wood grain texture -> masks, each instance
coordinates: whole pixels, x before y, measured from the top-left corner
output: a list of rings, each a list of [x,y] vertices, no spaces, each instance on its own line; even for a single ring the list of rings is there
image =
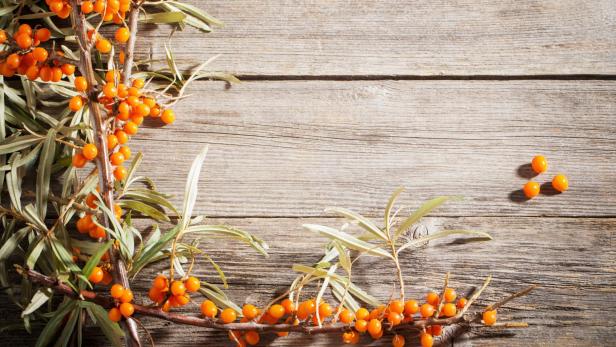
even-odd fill
[[[539,284],[540,288],[529,296],[517,300],[498,312],[501,321],[528,321],[530,328],[493,332],[480,329],[469,335],[472,345],[511,346],[547,345],[552,346],[585,346],[608,345],[616,339],[616,290],[614,286],[614,269],[616,265],[616,218],[465,217],[459,218],[438,217],[425,219],[422,223],[430,233],[443,229],[464,228],[490,232],[496,240],[488,242],[464,242],[464,238],[453,237],[403,253],[402,262],[406,273],[407,295],[420,299],[428,289],[438,290],[441,286],[444,274],[451,271],[451,284],[461,293],[479,284],[491,273],[495,278],[479,303],[479,308],[530,284]],[[246,229],[267,240],[270,245],[270,258],[263,258],[245,246],[231,241],[204,241],[202,246],[224,268],[230,285],[229,296],[237,303],[251,302],[263,305],[277,292],[288,286],[296,275],[289,268],[296,263],[309,265],[319,259],[326,239],[303,229],[302,223],[316,223],[337,227],[343,224],[341,220],[326,218],[239,218],[209,220],[210,223],[226,223]],[[152,319],[143,319],[158,346],[231,346],[225,334],[194,327],[182,327]],[[391,263],[376,258],[362,258],[355,266],[354,281],[381,300],[387,300],[394,290],[395,270]],[[339,344],[340,336],[292,337],[272,341],[271,346],[334,346]],[[162,264],[139,275],[134,285],[137,301],[144,301],[151,278],[162,269]],[[195,267],[197,276],[219,284],[214,270],[202,256]],[[36,339],[35,335],[24,341],[22,335],[9,335],[3,342],[19,345]],[[89,335],[88,346],[105,345],[104,339],[94,329]],[[183,309],[187,313],[198,313],[198,306],[192,304]],[[372,345],[390,346],[389,337],[381,343]]]
[[[194,95],[176,107],[177,123],[161,130],[156,121],[149,122],[134,140],[135,148],[145,153],[142,171],[156,180],[161,191],[179,195],[173,200],[180,205],[186,175],[192,160],[203,145],[211,144],[202,177],[196,212],[210,216],[322,216],[324,208],[331,206],[346,207],[368,215],[380,215],[390,193],[400,185],[410,188],[401,201],[412,208],[437,195],[464,195],[465,201],[448,204],[436,212],[440,215],[463,216],[502,215],[535,216],[613,216],[616,212],[616,162],[615,81],[276,81],[246,82],[227,90],[222,83],[196,83],[188,92]],[[518,190],[528,181],[526,166],[535,154],[544,154],[549,160],[549,171],[533,179],[544,184],[560,171],[570,179],[570,191],[554,196],[548,186],[546,194],[526,203]]]
[[[482,0],[440,1],[427,0],[413,1],[332,1],[328,0],[290,1],[267,0],[263,1],[205,1],[190,0],[194,4],[203,8],[227,24],[206,37],[198,31],[189,29],[174,36],[172,43],[176,59],[199,62],[217,54],[223,55],[211,65],[212,69],[243,75],[342,76],[384,75],[388,76],[495,75],[616,74],[616,3],[611,0],[522,0],[513,2]],[[167,41],[168,30],[150,26],[137,50],[141,56],[149,55],[151,46],[155,58],[164,60],[164,45]]]

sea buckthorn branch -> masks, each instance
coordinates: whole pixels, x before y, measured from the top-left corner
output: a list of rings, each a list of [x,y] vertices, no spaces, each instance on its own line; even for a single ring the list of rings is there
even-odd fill
[[[114,210],[113,181],[111,164],[109,160],[109,155],[106,136],[105,120],[101,112],[100,105],[97,100],[96,90],[94,88],[97,84],[92,63],[91,51],[92,47],[89,43],[85,16],[80,7],[78,0],[71,0],[72,10],[72,22],[77,38],[79,44],[80,62],[79,68],[87,83],[86,94],[87,92],[87,101],[90,111],[93,116],[93,126],[95,134],[95,144],[98,151],[98,156],[96,163],[98,169],[100,193],[107,207],[112,211]],[[113,247],[110,253],[110,259],[113,266],[112,276],[115,282],[120,284],[125,288],[130,288],[130,284],[126,267],[117,247]],[[129,316],[125,321],[124,328],[127,336],[126,343],[129,346],[141,346],[136,324]],[[103,225],[109,229],[110,223],[108,216],[103,213]],[[107,234],[106,238],[111,238]]]

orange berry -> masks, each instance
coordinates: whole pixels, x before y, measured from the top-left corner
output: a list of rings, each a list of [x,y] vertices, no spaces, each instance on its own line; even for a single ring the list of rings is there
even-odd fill
[[[72,165],[77,168],[81,168],[84,167],[87,162],[87,159],[80,153],[78,153],[74,155],[72,159]]]
[[[130,115],[132,116],[130,118],[132,122],[138,126],[142,124],[144,118],[142,116],[136,115]]]
[[[432,316],[434,315],[435,307],[427,303],[425,304],[423,304],[420,308],[420,312],[422,317],[427,318]]]
[[[94,5],[91,1],[85,0],[87,1],[83,1],[81,5],[81,9],[84,14],[88,14],[92,12],[94,9]]]
[[[451,288],[446,288],[444,292],[444,298],[445,302],[454,302],[457,296],[455,289]]]
[[[125,84],[123,83],[119,83],[117,87],[118,91],[118,97],[122,98],[126,98],[128,95],[127,89]]]
[[[218,309],[215,303],[209,300],[205,300],[201,305],[201,311],[203,315],[207,317],[212,318],[216,317]]]
[[[103,88],[103,93],[106,97],[111,98],[113,98],[117,96],[117,89],[114,84],[113,82],[107,82]]]
[[[48,56],[48,51],[44,48],[40,47],[36,47],[32,52],[34,57],[36,61],[41,62],[43,62],[47,60]]]
[[[26,23],[22,24],[18,27],[18,33],[27,33],[28,35],[32,35],[32,29],[30,25]]]
[[[490,326],[496,323],[497,317],[497,311],[495,310],[489,310],[484,312],[483,313],[482,318],[485,325]]]
[[[97,197],[93,194],[89,194],[86,198],[86,205],[91,208],[96,209],[97,207]]]
[[[124,293],[124,287],[120,284],[117,283],[113,285],[109,291],[109,294],[110,292],[112,298],[117,299],[119,299]]]
[[[115,152],[110,155],[110,161],[112,165],[117,166],[121,165],[125,160],[125,159],[124,155],[120,152]]]
[[[54,0],[49,2],[49,7],[51,11],[57,14],[61,12],[64,8],[64,4],[63,1],[59,0]]]
[[[88,160],[93,160],[98,154],[98,150],[95,144],[86,144],[82,149],[82,155]]]
[[[70,64],[64,64],[61,66],[61,70],[63,74],[68,76],[74,74],[75,70],[76,69],[74,65]]]
[[[404,309],[404,314],[408,315],[412,315],[418,312],[419,310],[419,306],[417,301],[415,300],[409,300],[405,302]]]
[[[355,331],[350,331],[342,334],[342,339],[344,343],[349,344],[355,344],[359,342],[359,333],[358,333]]]
[[[118,139],[114,134],[110,134],[106,136],[107,144],[107,148],[110,150],[114,149],[118,144]]]
[[[361,333],[365,332],[366,331],[368,326],[368,322],[366,320],[358,319],[356,321],[354,326],[357,331]]]
[[[150,112],[149,116],[154,117],[158,117],[160,114],[160,108],[157,106],[152,106],[154,107],[150,107]]]
[[[245,318],[246,318],[249,320],[251,320],[257,317],[258,313],[258,309],[253,305],[249,304],[245,304],[242,309],[242,312]]]
[[[127,175],[128,174],[128,170],[123,166],[117,166],[115,170],[114,169],[113,174],[116,180],[119,181],[123,180]]]
[[[105,229],[103,227],[97,226],[93,226],[89,231],[89,235],[90,237],[95,239],[104,238],[106,235]]]
[[[121,297],[119,298],[120,302],[124,303],[131,302],[133,299],[133,294],[131,290],[129,289],[125,289]]]
[[[433,339],[432,335],[426,333],[422,333],[420,338],[421,344],[422,347],[432,347],[433,345]]]
[[[114,322],[119,322],[121,319],[122,314],[121,313],[119,309],[114,307],[109,310],[108,315],[109,319]]]
[[[392,340],[392,346],[395,347],[404,347],[405,343],[405,339],[404,336],[400,335],[395,335],[393,339]]]
[[[374,309],[370,312],[370,314],[369,318],[372,319],[380,318],[385,310],[385,306],[383,305],[380,306]]]
[[[391,312],[402,313],[403,313],[404,309],[404,304],[403,302],[398,300],[395,300],[389,303],[389,309]]]
[[[79,233],[85,234],[86,233],[92,228],[93,224],[91,215],[86,215],[85,217],[79,218],[76,224],[77,229]]]
[[[81,96],[75,96],[71,98],[69,104],[69,109],[74,112],[78,111],[79,110],[83,107],[83,100]],[[43,79],[44,80],[42,76],[43,76],[43,69],[46,67],[42,68],[40,72],[42,80]]]
[[[41,28],[37,30],[35,34],[35,38],[41,42],[45,42],[49,40],[51,37],[51,33],[49,29],[45,28]]]
[[[231,323],[235,321],[237,317],[237,313],[232,309],[230,308],[226,308],[221,312],[220,316],[221,320],[226,324]]]
[[[129,96],[135,96],[135,97],[140,95],[138,88],[134,87],[131,86],[127,91]]]
[[[184,283],[184,285],[186,289],[186,291],[191,292],[196,292],[200,287],[200,282],[198,278],[190,276]]]
[[[128,318],[129,317],[133,315],[134,311],[134,306],[130,303],[127,302],[120,304],[120,311],[123,316]]]
[[[139,89],[143,88],[143,87],[145,83],[143,79],[134,79],[132,83],[132,87]]]
[[[119,54],[118,59],[120,63],[120,64],[124,64],[125,60],[125,55],[124,51],[120,51]]]
[[[173,296],[173,298],[177,306],[183,306],[187,304],[190,300],[190,298],[188,294],[184,294],[184,295],[177,296]]]
[[[299,307],[297,311],[297,317],[301,320],[305,320],[312,312],[314,310],[315,306],[314,302],[310,301],[305,301],[300,304]]]
[[[173,295],[177,296],[185,294],[186,290],[186,288],[183,282],[179,281],[173,281],[171,285],[171,291]]]
[[[547,170],[548,164],[547,166],[547,161],[545,157],[541,155],[538,155],[533,158],[531,162],[531,166],[533,170],[534,171],[539,174],[544,172]]]
[[[442,326],[440,325],[434,325],[430,327],[430,334],[434,336],[440,336],[442,333]]]
[[[170,109],[166,109],[162,114],[161,116],[161,120],[166,124],[170,124],[174,122],[175,120],[175,116],[174,112]]]
[[[103,276],[102,282],[101,283],[105,285],[109,285],[113,279],[111,274],[107,271],[104,271]]]
[[[339,320],[343,323],[348,324],[352,323],[355,317],[355,314],[351,311],[347,309],[343,309],[340,313],[339,316]]]
[[[58,67],[54,67],[50,69],[52,73],[51,77],[51,81],[54,82],[58,82],[61,80],[62,76],[62,70]]]
[[[31,67],[30,65],[26,71],[26,75],[28,79],[32,81],[37,79],[39,76],[39,69],[36,65],[32,65]]]
[[[402,321],[404,317],[401,313],[395,312],[389,312],[389,313],[387,316],[388,321],[394,326],[400,324]]]
[[[131,121],[127,121],[124,126],[123,128],[124,132],[128,134],[129,135],[135,135],[138,131],[138,125]]]
[[[110,70],[108,70],[105,74],[105,81],[108,82],[115,82],[116,77],[118,77],[118,73],[116,70],[112,69]]]
[[[22,49],[27,49],[31,47],[33,43],[33,41],[29,33],[18,33],[15,38],[15,42],[16,41],[18,46]]]
[[[149,289],[148,296],[153,302],[157,303],[161,303],[165,298],[165,293],[160,290],[156,288],[153,287]]]
[[[108,53],[111,51],[112,47],[111,43],[107,40],[105,39],[101,39],[96,42],[96,46],[95,44],[97,50],[102,53]]]
[[[269,308],[268,312],[273,318],[278,319],[282,317],[285,313],[285,310],[283,306],[278,304],[274,304]]]
[[[361,320],[367,320],[369,317],[369,311],[365,308],[362,307],[357,310],[355,314],[356,315],[356,319]]]
[[[553,188],[560,192],[564,192],[564,191],[568,190],[569,185],[568,184],[568,180],[566,176],[562,174],[558,174],[553,178],[552,183]]]
[[[88,276],[88,280],[93,283],[96,284],[102,281],[103,277],[103,271],[100,267],[96,266],[95,266],[92,271],[90,275]]]
[[[382,330],[382,326],[381,321],[380,321],[377,319],[371,319],[368,324],[368,326],[367,328],[370,335],[377,336]]]
[[[248,343],[250,345],[255,345],[259,343],[260,338],[259,334],[255,331],[248,331],[245,335],[244,337],[247,344]]]
[[[426,302],[433,306],[438,306],[440,299],[439,295],[435,292],[429,292],[426,296]]]
[[[76,90],[82,92],[86,91],[88,84],[86,78],[82,76],[77,76],[74,81],[74,85]]]
[[[126,102],[131,106],[135,106],[139,104],[140,102],[139,98],[138,97],[133,95],[129,95],[126,99]]]
[[[319,305],[319,315],[321,319],[328,317],[333,314],[333,309],[328,303],[324,302]]]
[[[528,199],[530,199],[539,195],[540,191],[540,187],[539,183],[532,181],[530,181],[525,184],[523,188],[523,191],[525,195]]]
[[[66,4],[60,11],[56,13],[59,18],[64,19],[68,18],[70,15],[72,8],[70,5]]]
[[[465,307],[468,301],[466,298],[460,298],[457,303],[457,305],[456,305],[458,309],[461,309]]]
[[[124,27],[120,27],[120,28],[116,30],[115,35],[115,40],[121,43],[125,43],[129,40],[130,36],[130,32],[128,28]]]
[[[14,53],[12,54],[11,54],[7,57],[5,63],[6,61],[7,66],[11,68],[11,69],[15,69],[19,67],[21,58],[20,57],[18,54]]]
[[[168,286],[168,281],[167,277],[161,274],[162,275],[158,275],[154,280],[152,286],[157,289],[163,291],[161,290],[166,290]]]
[[[456,305],[452,303],[447,303],[443,306],[442,310],[442,314],[447,317],[451,317],[455,316],[457,312]]]
[[[295,306],[292,300],[291,300],[287,298],[282,301],[281,304],[284,308],[285,309],[285,313],[290,315],[291,314],[295,311]]]
[[[8,37],[7,36],[6,31],[5,31],[1,29],[0,30],[0,44],[1,44],[5,43]]]
[[[115,133],[114,133],[117,138],[119,143],[122,144],[124,144],[128,142],[129,138],[127,134],[127,133],[122,130],[116,130]]]

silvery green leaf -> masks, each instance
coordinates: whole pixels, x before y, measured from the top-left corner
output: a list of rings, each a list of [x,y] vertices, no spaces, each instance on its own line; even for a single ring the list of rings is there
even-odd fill
[[[134,276],[156,256],[167,244],[169,242],[177,235],[180,230],[180,226],[176,226],[164,234],[163,234],[159,240],[152,246],[148,250],[143,252],[134,263],[130,271],[130,275]]]
[[[360,307],[359,303],[350,295],[350,293],[345,296],[345,288],[339,283],[333,280],[330,284],[333,294],[346,308],[351,310],[352,312],[356,312]],[[344,296],[344,301],[343,299]]]
[[[195,6],[189,4],[185,2],[175,1],[169,1],[168,4],[171,4],[176,7],[183,11],[189,15],[193,16],[206,23],[212,25],[221,26],[219,27],[225,26],[223,22],[213,17],[203,10]]]
[[[14,6],[9,6],[1,7],[0,10],[0,16],[3,16],[11,14],[19,5],[12,5]]]
[[[29,147],[33,145],[43,141],[44,140],[33,135],[24,135],[20,136],[12,136],[5,139],[0,143],[0,154],[6,154],[16,152]]]
[[[268,256],[267,251],[269,247],[264,241],[245,231],[228,226],[222,225],[193,225],[186,228],[186,233],[195,232],[213,234],[210,236],[219,236],[235,238],[246,243],[264,256]]]
[[[163,212],[158,209],[140,201],[127,199],[123,199],[118,201],[118,205],[123,208],[125,208],[136,211],[157,221],[162,222],[169,222],[170,220],[168,216]]]
[[[384,221],[385,227],[388,232],[391,225],[391,211],[398,197],[405,189],[404,187],[398,187],[394,192],[389,199],[384,212]]]
[[[152,247],[160,240],[161,234],[160,229],[156,223],[153,227],[153,231],[151,232],[149,237],[145,243],[144,245],[143,252],[146,252]]]
[[[349,255],[342,245],[338,242],[334,242],[334,245],[337,250],[339,262],[342,267],[347,273],[351,273],[351,268],[352,264]]]
[[[56,260],[58,260],[64,268],[73,272],[79,272],[80,268],[74,262],[71,254],[58,239],[54,235],[49,239],[50,243],[52,252]]]
[[[337,268],[337,267],[336,263],[335,265],[331,266],[324,277],[324,279],[316,298],[316,304],[318,308],[319,306],[321,301],[326,289],[327,289],[331,277],[335,272]],[[318,325],[321,326],[321,319],[319,315],[319,311],[318,309],[316,313]]]
[[[473,235],[492,240],[492,237],[488,234],[484,232],[479,231],[465,230],[443,230],[430,235],[411,240],[398,248],[397,253],[401,252],[405,249],[411,247],[417,246],[429,241],[432,240],[456,234]]]
[[[17,231],[10,236],[2,245],[0,249],[0,262],[5,261],[16,250],[19,245],[19,243],[32,229],[28,226],[23,228],[22,228]]]
[[[453,196],[441,196],[430,200],[421,205],[420,208],[413,212],[407,219],[403,221],[397,229],[395,233],[395,238],[398,238],[401,234],[405,232],[414,224],[434,209],[441,205],[445,202],[449,200],[456,199],[461,199],[461,197]]]
[[[192,214],[197,197],[199,177],[203,163],[206,157],[209,146],[205,146],[197,156],[193,162],[187,178],[184,197],[184,201],[182,213],[181,226],[181,230],[185,230],[189,225]]]
[[[9,171],[13,167],[18,168],[22,166],[30,165],[34,160],[38,158],[38,155],[43,146],[43,143],[39,143],[24,156],[14,161],[12,165],[7,164],[7,165],[0,166],[0,171]]]
[[[17,163],[22,156],[18,153],[13,153],[9,159],[9,165],[11,165],[11,169],[6,177],[7,181],[7,188],[11,202],[13,208],[18,212],[22,211],[21,199],[21,195],[22,175],[23,169],[19,166],[15,165],[16,161]]]
[[[56,145],[55,139],[56,133],[55,129],[50,129],[46,137],[39,161],[39,164],[37,172],[36,193],[36,204],[39,218],[44,219],[47,214],[47,207],[49,194],[51,174],[51,167],[54,161]]]
[[[46,232],[48,230],[46,225],[44,223],[39,217],[34,206],[32,204],[28,204],[24,209],[23,212],[24,212],[24,216],[28,219],[28,221],[34,225],[38,230]]]
[[[64,320],[66,314],[78,306],[77,301],[68,299],[65,300],[58,308],[43,330],[40,334],[38,339],[36,343],[36,347],[44,347],[49,345],[57,335],[57,332]]]
[[[381,229],[376,226],[373,222],[366,218],[354,212],[344,208],[332,207],[334,208],[328,208],[324,211],[328,213],[333,213],[351,220],[357,222],[360,227],[384,240],[388,239]]]
[[[80,305],[87,310],[93,320],[100,328],[112,345],[119,347],[122,346],[121,338],[124,334],[118,323],[112,322],[109,318],[106,310],[102,307],[94,303],[86,301],[81,301]]]
[[[34,268],[35,265],[39,258],[41,253],[45,247],[46,243],[44,237],[40,237],[35,243],[31,242],[30,245],[31,250],[30,250],[26,256],[26,265],[30,268]]]
[[[205,287],[201,287],[199,290],[200,293],[207,297],[215,303],[218,307],[225,308],[230,308],[237,312],[242,312],[241,308],[234,303],[230,300],[224,295],[209,288]]]
[[[23,311],[21,315],[22,318],[30,314],[35,311],[49,300],[53,294],[50,288],[40,288],[33,296],[28,305]]]
[[[317,232],[333,240],[337,240],[347,247],[356,250],[372,255],[390,258],[393,259],[392,255],[384,250],[374,245],[361,240],[347,233],[326,226],[311,224],[304,224],[303,227],[315,232]]]
[[[135,176],[137,169],[141,163],[142,161],[143,156],[141,152],[138,152],[134,157],[127,171],[126,182],[126,186],[129,187],[135,182],[134,174]]]
[[[69,345],[69,341],[74,330],[75,326],[77,322],[77,319],[80,315],[81,309],[76,308],[71,311],[64,327],[61,334],[57,339],[53,347],[65,347]]]
[[[82,270],[82,274],[87,278],[89,277],[91,273],[94,268],[100,261],[100,260],[114,242],[110,240],[101,245],[99,242],[99,246],[95,253],[93,253],[84,266]]]
[[[215,269],[217,272],[220,278],[223,283],[224,288],[228,288],[228,285],[225,274],[224,273],[220,266],[208,255],[204,253],[203,255],[205,256]]]
[[[140,17],[139,21],[143,23],[168,24],[181,23],[187,17],[185,13],[178,11],[172,12],[161,12],[150,14],[146,14]]]
[[[135,188],[136,189],[131,188],[127,192],[123,194],[123,198],[126,198],[143,202],[156,205],[167,208],[172,211],[177,215],[178,213],[174,206],[169,201],[165,195],[158,192],[154,190],[149,189]]]

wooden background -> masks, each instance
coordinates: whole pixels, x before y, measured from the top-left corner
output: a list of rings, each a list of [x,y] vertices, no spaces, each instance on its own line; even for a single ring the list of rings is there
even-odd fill
[[[499,311],[499,319],[530,322],[528,330],[475,331],[458,344],[514,346],[591,346],[616,344],[616,107],[616,2],[612,0],[560,0],[356,1],[192,0],[227,25],[206,36],[192,29],[176,33],[171,44],[177,58],[187,66],[221,53],[210,69],[235,73],[243,82],[230,88],[221,82],[197,82],[188,91],[194,96],[179,104],[176,124],[162,129],[147,126],[133,142],[146,155],[142,171],[151,176],[163,191],[179,195],[173,200],[179,203],[190,162],[205,143],[211,146],[201,183],[196,213],[207,215],[212,223],[227,223],[244,228],[269,241],[271,257],[263,258],[245,246],[231,242],[205,244],[228,275],[231,299],[264,303],[293,280],[292,263],[311,264],[319,258],[326,240],[301,228],[302,223],[319,223],[336,227],[343,222],[322,212],[328,206],[346,207],[379,220],[388,196],[398,185],[409,187],[401,201],[411,208],[436,195],[465,195],[465,200],[445,205],[423,223],[432,231],[444,228],[471,228],[490,232],[496,240],[486,243],[465,243],[455,237],[408,253],[403,261],[411,298],[440,287],[445,273],[451,270],[452,284],[462,291],[481,283],[489,273],[495,278],[481,304],[534,283],[542,285],[536,292]],[[144,322],[159,346],[231,346],[225,334],[192,327],[178,327],[147,318]],[[526,202],[518,189],[529,179],[526,165],[536,153],[548,157],[550,168],[535,180],[548,183],[558,171],[570,177],[570,191],[560,195],[547,194]],[[356,282],[384,301],[392,293],[393,267],[367,258],[360,263]],[[138,52],[163,59],[167,28],[146,27]],[[282,338],[270,343],[274,346],[332,346],[340,344],[340,336]],[[196,273],[214,282],[217,275],[203,258]],[[141,276],[136,289],[145,294],[154,270]],[[389,337],[371,345],[390,346]],[[93,338],[91,345],[104,344],[103,338]],[[196,313],[196,304],[185,309]]]

